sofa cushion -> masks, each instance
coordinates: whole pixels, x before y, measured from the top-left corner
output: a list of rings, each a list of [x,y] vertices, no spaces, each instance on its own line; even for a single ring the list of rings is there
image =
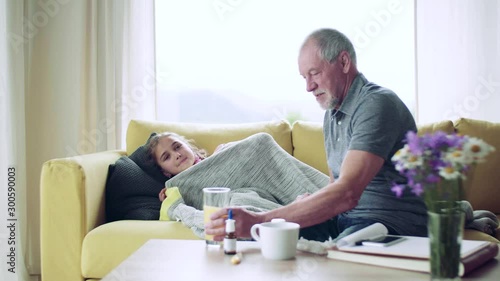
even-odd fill
[[[131,120],[127,130],[126,145],[127,143],[126,151],[129,154],[145,143],[148,137],[154,132],[162,132],[169,131],[179,134],[195,141],[198,146],[204,149],[211,155],[219,144],[243,139],[251,135],[261,132],[269,133],[280,146],[292,155],[291,126],[287,121],[273,121],[249,123],[237,124],[205,124],[172,122],[165,122],[138,120]]]
[[[292,127],[293,153],[294,157],[328,175],[329,175],[324,144],[323,128],[323,124],[320,122],[296,121]]]
[[[159,208],[161,205],[158,198],[158,194],[164,186],[164,184],[169,178],[162,173],[154,161],[149,157],[148,150],[148,145],[151,139],[157,133],[151,133],[145,144],[140,146],[129,156],[123,156],[114,163],[109,166],[106,184],[106,213],[108,221],[112,221],[124,219],[133,219],[156,220],[159,216]]]
[[[85,236],[82,247],[82,275],[86,278],[101,278],[109,272],[146,242],[150,239],[185,239],[192,240],[199,239],[192,231],[184,226],[180,222],[148,221],[133,221],[125,220],[104,224],[92,230]]]
[[[477,120],[462,118],[455,121],[455,126],[459,134],[473,136],[481,139],[494,147],[497,150],[487,156],[484,163],[477,164],[469,174],[464,186],[466,199],[470,202],[475,210],[488,210],[500,215],[500,205],[497,194],[500,194],[500,124]]]
[[[484,232],[473,229],[464,229],[463,235],[463,239],[467,240],[471,240],[488,241],[498,243],[498,237],[494,237]]]
[[[159,217],[159,212],[161,204],[158,195],[161,190],[164,186],[164,182],[157,181],[141,169],[139,165],[126,156],[121,156],[115,163],[110,165],[106,185],[106,189],[105,204],[107,221],[112,221],[126,219],[157,220]]]
[[[433,133],[437,131],[442,131],[446,133],[450,134],[455,132],[454,123],[450,120],[444,120],[446,121],[441,121],[433,123],[425,124],[418,125],[418,134],[421,135],[428,133]]]

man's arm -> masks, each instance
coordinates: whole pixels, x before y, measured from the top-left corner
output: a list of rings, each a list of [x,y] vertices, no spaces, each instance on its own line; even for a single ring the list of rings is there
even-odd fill
[[[369,183],[381,168],[384,160],[380,157],[374,154],[364,151],[355,150],[348,151],[342,165],[339,177],[332,183],[304,199],[278,209],[272,210],[264,214],[264,221],[269,221],[273,218],[279,217],[284,218],[288,221],[293,221],[299,223],[302,227],[306,227],[318,224],[355,207],[363,192]]]
[[[330,168],[329,171],[329,179],[330,177],[329,183],[333,183],[334,181],[335,180],[332,172]]]
[[[362,193],[366,187],[383,165],[383,158],[374,154],[368,152],[356,150],[352,150],[347,152],[346,156],[342,165],[339,177],[332,183],[311,195],[296,201],[286,206],[263,213],[250,213],[242,209],[233,209],[233,216],[236,221],[236,233],[238,237],[250,237],[250,229],[253,224],[270,221],[274,218],[280,218],[300,224],[302,228],[307,227],[321,223],[339,214],[355,207]],[[215,234],[220,240],[224,234],[224,218],[220,217],[226,214],[227,210],[221,210],[212,215],[212,222],[206,225],[206,231],[210,234]]]

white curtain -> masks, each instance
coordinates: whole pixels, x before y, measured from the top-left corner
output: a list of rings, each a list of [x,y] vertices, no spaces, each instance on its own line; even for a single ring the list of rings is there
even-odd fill
[[[89,88],[81,93],[80,124],[81,129],[78,150],[78,154],[124,147],[126,127],[132,118],[156,119],[155,105],[156,99],[155,68],[154,35],[154,4],[153,0],[144,1],[140,0],[131,0],[127,1],[115,0],[102,1],[93,0],[87,2],[88,15],[86,19],[89,27],[86,43],[86,59],[85,72],[89,79],[83,84]]]
[[[460,117],[464,117],[495,122],[500,122],[500,115],[498,111],[500,104],[500,2],[496,0],[417,0],[416,5],[417,81],[418,119],[419,123],[428,123],[446,119],[454,121]]]
[[[28,49],[24,48],[22,39],[23,29],[22,21],[24,8],[24,2],[18,1],[0,0],[0,131],[2,135],[0,146],[0,181],[2,185],[0,189],[0,220],[4,226],[0,228],[0,252],[1,256],[0,279],[5,281],[22,280],[29,280],[29,275],[26,263],[29,259],[26,254],[28,246],[27,231],[26,185],[25,120],[24,93],[25,59]]]
[[[0,0],[0,103],[0,133],[5,134],[0,141],[1,170],[0,176],[3,183],[8,183],[8,167],[15,167],[16,201],[16,274],[8,275],[8,263],[2,262],[0,266],[0,280],[28,280],[28,273],[35,277],[40,274],[39,215],[39,180],[42,163],[51,159],[107,150],[124,148],[124,140],[128,121],[133,118],[155,119],[154,14],[154,0],[121,0],[50,0],[44,1],[26,0],[22,1]],[[0,261],[5,261],[8,250],[8,238],[12,235],[9,229],[3,226],[0,230]],[[1,188],[0,199],[0,218],[3,223],[7,223],[8,192]]]

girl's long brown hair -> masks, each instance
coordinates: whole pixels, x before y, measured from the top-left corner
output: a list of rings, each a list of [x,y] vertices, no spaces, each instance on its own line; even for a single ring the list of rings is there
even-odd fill
[[[159,133],[151,137],[148,144],[148,149],[147,149],[150,159],[154,161],[154,163],[158,163],[158,162],[154,154],[154,152],[159,143],[160,139],[164,137],[170,137],[168,136],[174,137],[178,139],[182,142],[186,144],[201,161],[207,157],[207,153],[205,150],[198,147],[193,140],[189,140],[182,136],[178,134],[171,132],[162,132],[164,133]]]

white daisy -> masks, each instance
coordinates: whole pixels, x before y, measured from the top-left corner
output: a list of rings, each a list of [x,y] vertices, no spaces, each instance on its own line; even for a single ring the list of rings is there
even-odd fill
[[[391,159],[391,160],[395,162],[400,161],[404,161],[402,160],[406,159],[409,153],[409,148],[407,144],[404,145],[404,146],[395,153]]]
[[[406,160],[405,165],[407,168],[411,169],[421,167],[423,164],[423,157],[417,155],[409,154]]]
[[[453,167],[451,166],[447,166],[449,167],[441,167],[439,170],[439,175],[445,179],[447,180],[454,179],[461,177],[461,173]]]
[[[468,154],[462,152],[464,151],[460,150],[452,150],[454,151],[449,151],[445,153],[444,159],[448,161],[454,166],[461,166],[465,165],[470,164],[473,162],[473,158]]]
[[[483,161],[485,156],[489,154],[490,152],[495,151],[495,148],[482,140],[474,137],[471,137],[464,143],[463,150],[466,157],[470,157],[476,162],[481,162]]]

